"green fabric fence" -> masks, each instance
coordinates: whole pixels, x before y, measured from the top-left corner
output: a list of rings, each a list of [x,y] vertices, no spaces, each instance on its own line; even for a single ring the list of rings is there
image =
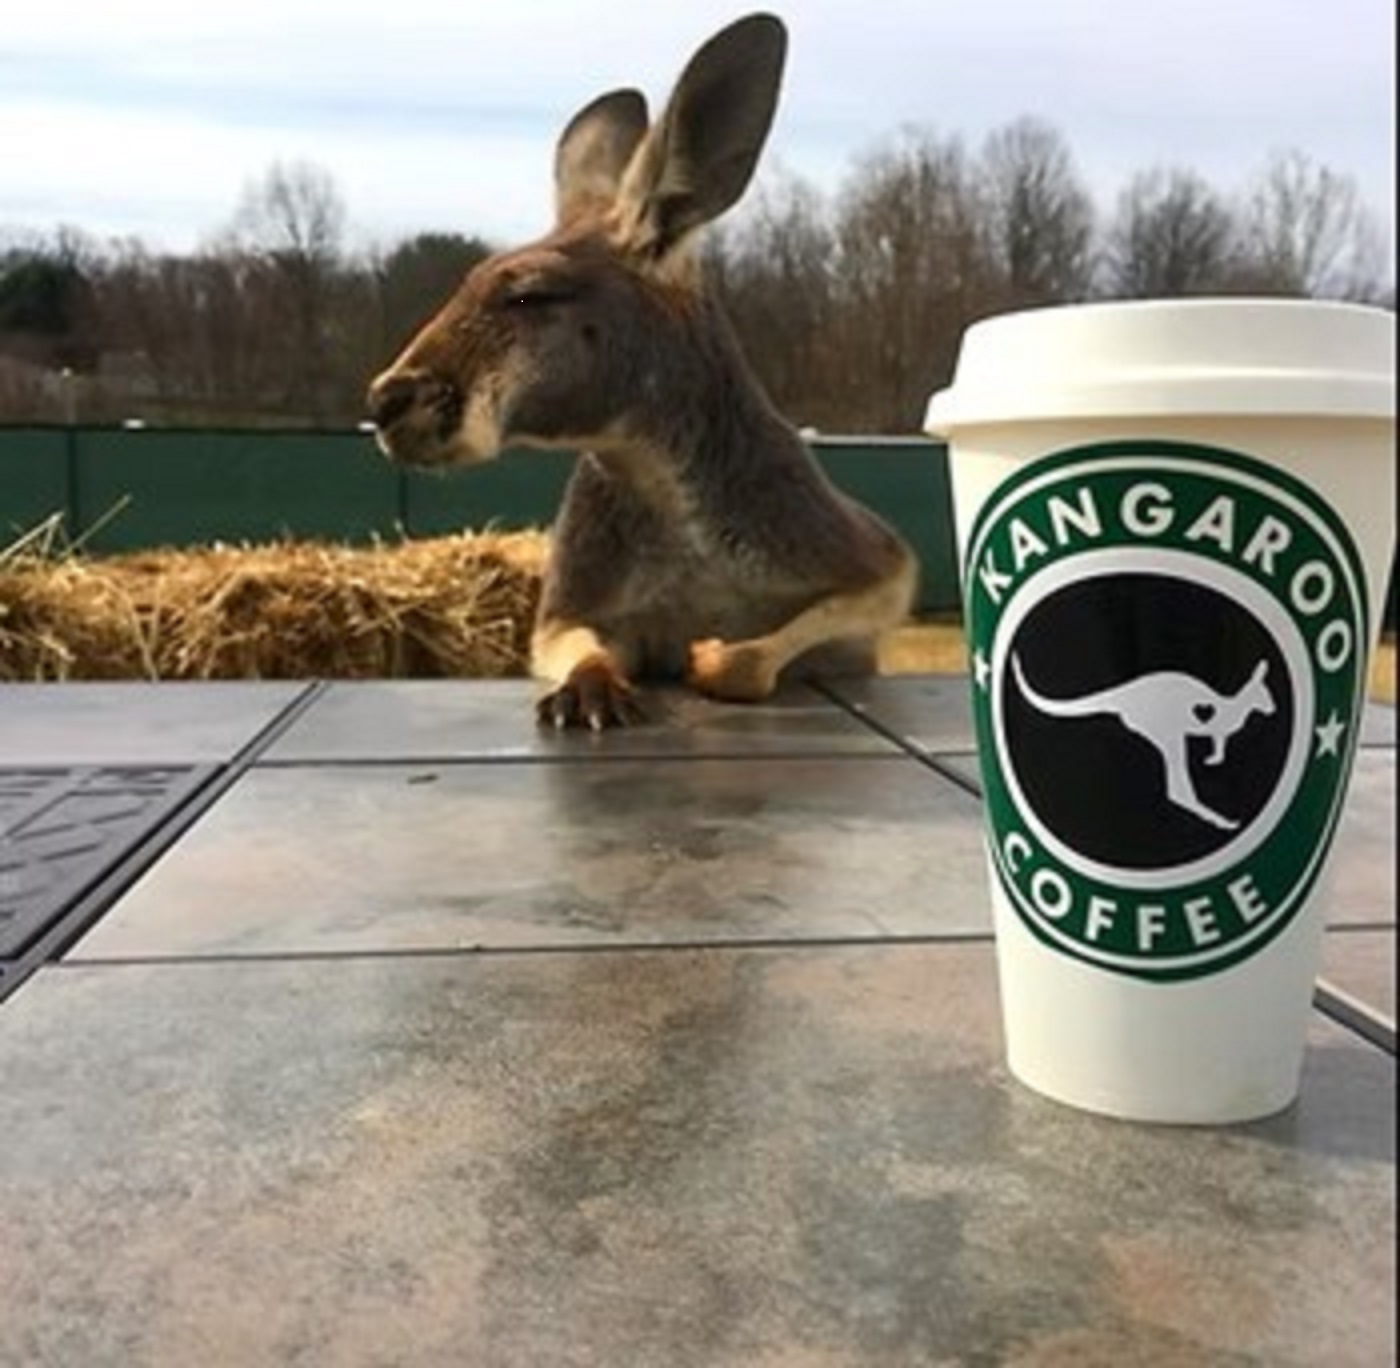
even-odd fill
[[[225,542],[262,542],[287,537],[356,543],[433,535],[492,526],[505,530],[549,525],[573,459],[565,453],[516,451],[485,465],[438,475],[401,471],[382,458],[367,433],[258,430],[0,426],[0,545],[61,510],[69,539],[82,538],[85,549],[98,553]],[[811,447],[833,482],[888,519],[912,544],[922,565],[921,614],[956,613],[959,603],[946,447],[927,439],[815,438]],[[1395,586],[1392,578],[1386,611],[1387,627],[1395,626]]]
[[[0,427],[0,545],[58,511],[64,514],[66,535],[96,554],[171,546],[268,541],[284,537],[358,543],[495,527],[503,530],[548,526],[554,516],[573,458],[567,453],[514,451],[489,464],[439,475],[403,471],[388,464],[365,432],[68,427]],[[832,481],[885,516],[913,545],[924,568],[920,612],[941,613],[957,610],[956,557],[944,447],[929,440],[817,439],[812,447]]]

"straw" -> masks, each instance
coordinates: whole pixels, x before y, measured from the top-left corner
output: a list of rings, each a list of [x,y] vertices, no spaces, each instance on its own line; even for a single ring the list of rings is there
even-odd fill
[[[488,531],[360,548],[305,542],[158,550],[100,559],[59,548],[60,528],[51,518],[0,551],[0,680],[460,677],[503,677],[525,673],[530,629],[548,545],[545,533]]]

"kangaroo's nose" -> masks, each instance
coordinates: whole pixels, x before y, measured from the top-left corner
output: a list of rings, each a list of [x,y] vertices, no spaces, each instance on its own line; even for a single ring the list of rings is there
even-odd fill
[[[418,403],[429,382],[429,377],[421,372],[390,372],[377,377],[369,386],[366,403],[368,418],[382,431],[391,427]]]

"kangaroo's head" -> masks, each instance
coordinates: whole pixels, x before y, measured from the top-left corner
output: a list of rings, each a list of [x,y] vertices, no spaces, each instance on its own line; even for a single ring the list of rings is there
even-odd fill
[[[725,352],[712,303],[703,296],[693,232],[728,209],[745,191],[774,115],[786,48],[785,29],[772,15],[753,15],[727,27],[702,46],[686,67],[660,119],[651,125],[644,96],[632,89],[605,93],[574,116],[558,140],[555,158],[556,225],[547,236],[524,247],[495,255],[474,267],[451,298],[368,388],[368,408],[382,449],[395,460],[424,467],[488,460],[509,444],[599,448],[647,439],[648,429],[704,382],[708,354]]]

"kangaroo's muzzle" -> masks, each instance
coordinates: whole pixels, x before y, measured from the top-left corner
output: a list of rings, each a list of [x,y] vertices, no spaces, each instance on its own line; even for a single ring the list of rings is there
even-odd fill
[[[390,459],[408,465],[438,465],[447,460],[460,431],[464,408],[463,398],[457,386],[425,369],[389,370],[372,380],[366,396],[366,414],[374,425],[379,446]]]

